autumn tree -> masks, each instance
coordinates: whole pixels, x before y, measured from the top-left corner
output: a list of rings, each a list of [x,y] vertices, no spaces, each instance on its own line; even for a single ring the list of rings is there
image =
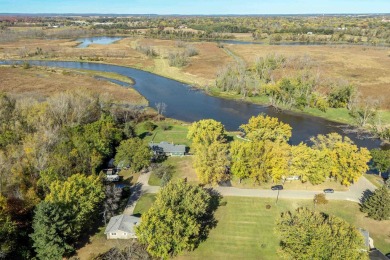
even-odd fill
[[[222,123],[216,121],[212,119],[208,119],[204,120],[201,120],[193,123],[189,128],[187,136],[188,139],[192,140],[192,148],[197,149],[198,145],[203,145],[207,146],[214,142],[225,142],[225,129]]]
[[[267,140],[266,142],[260,141],[247,142],[239,141],[234,141],[231,146],[230,152],[231,162],[231,173],[239,179],[251,178],[254,183],[258,183],[271,181],[276,182],[280,180],[288,175],[288,166],[290,158],[290,146],[286,143],[275,143]]]
[[[388,220],[390,217],[390,194],[389,187],[385,184],[380,188],[375,190],[373,194],[364,201],[361,208],[363,212],[367,213],[368,217],[372,218],[376,220]]]
[[[229,179],[228,170],[229,163],[228,156],[228,145],[224,143],[219,142],[215,141],[208,145],[203,145],[198,147],[196,151],[194,162],[194,167],[198,177],[201,183],[206,184],[217,184],[220,182],[225,181]]]
[[[368,259],[367,253],[363,249],[365,248],[362,236],[356,228],[344,220],[334,216],[330,216],[323,213],[312,211],[306,208],[299,208],[294,212],[284,212],[276,223],[276,231],[280,238],[281,256],[285,259]]]
[[[371,157],[370,153],[366,147],[359,148],[347,137],[343,137],[336,133],[332,133],[325,136],[321,134],[310,140],[314,143],[313,148],[324,152],[329,159],[330,157],[329,163],[326,167],[330,166],[330,176],[335,178],[343,184],[347,186],[356,181],[368,170],[368,162],[370,161]]]
[[[329,175],[330,169],[329,165],[330,159],[327,155],[327,153],[321,150],[317,150],[307,146],[306,144],[301,143],[296,146],[291,146],[291,159],[289,168],[291,176],[299,176],[301,181],[305,182],[309,181],[310,183],[315,185],[324,182]]]
[[[287,142],[292,134],[292,129],[289,125],[282,122],[279,122],[278,118],[270,117],[261,114],[255,117],[254,116],[250,118],[248,124],[244,124],[239,127],[245,132],[247,139],[254,141],[256,140],[263,141],[267,140],[279,142]]]
[[[89,229],[92,225],[94,220],[96,220],[98,216],[98,211],[101,204],[105,197],[102,181],[99,176],[90,175],[89,177],[82,174],[74,174],[65,181],[54,181],[50,187],[50,193],[46,196],[45,201],[51,203],[58,203],[64,206],[68,210],[75,213],[73,230],[74,234],[73,236],[77,237],[84,231]]]
[[[196,247],[207,235],[210,225],[213,221],[213,213],[217,204],[208,191],[199,186],[192,185],[187,183],[183,180],[178,180],[170,183],[163,187],[157,195],[156,200],[148,211],[142,215],[142,222],[136,230],[137,237],[140,243],[147,245],[147,250],[152,256],[164,259],[175,256],[185,250],[190,251],[195,249]]]
[[[130,165],[131,169],[136,172],[150,165],[150,161],[153,155],[150,149],[141,139],[137,138],[133,138],[126,140],[122,141],[117,149],[117,152],[115,156],[115,164],[122,162],[126,165]]]

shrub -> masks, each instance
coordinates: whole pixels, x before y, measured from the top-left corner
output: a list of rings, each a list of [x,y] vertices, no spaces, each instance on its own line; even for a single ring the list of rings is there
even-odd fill
[[[185,52],[185,54],[189,57],[195,56],[199,54],[199,50],[193,46],[191,45],[192,46],[187,46]]]
[[[138,46],[137,45],[136,50],[141,52],[147,56],[152,58],[158,56],[157,52],[150,46],[148,45],[144,45],[146,46]]]
[[[327,198],[326,200],[326,195],[323,193],[319,193],[321,194],[317,194],[315,195],[313,200],[315,204],[321,205],[322,204],[327,204],[328,202]]]
[[[30,63],[26,61],[24,63],[23,61],[22,68],[25,69],[30,69],[31,67]]]
[[[153,131],[156,127],[156,125],[149,121],[147,121],[146,123],[145,121],[144,128],[148,131]]]
[[[270,209],[271,207],[271,205],[267,204],[266,207],[266,209]]]
[[[188,55],[184,52],[170,52],[168,56],[169,66],[176,67],[182,67],[186,66],[189,62],[188,59]]]

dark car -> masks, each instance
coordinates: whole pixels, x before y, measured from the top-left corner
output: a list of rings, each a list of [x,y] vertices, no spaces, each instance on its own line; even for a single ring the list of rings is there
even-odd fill
[[[276,186],[272,186],[271,189],[272,190],[283,190],[283,185],[274,185]]]
[[[334,190],[332,189],[324,189],[323,192],[326,193],[334,193]]]

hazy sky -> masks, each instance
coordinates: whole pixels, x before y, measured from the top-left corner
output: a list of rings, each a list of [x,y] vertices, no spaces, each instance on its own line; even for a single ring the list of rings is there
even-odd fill
[[[390,13],[390,0],[190,0],[192,1],[183,0],[80,0],[0,0],[0,13],[117,13],[140,14],[246,14],[287,14],[326,13]]]

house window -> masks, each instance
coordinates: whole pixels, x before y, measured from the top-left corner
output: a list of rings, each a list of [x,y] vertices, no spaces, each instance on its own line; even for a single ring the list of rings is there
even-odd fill
[[[111,235],[116,236],[116,233],[111,233]]]

